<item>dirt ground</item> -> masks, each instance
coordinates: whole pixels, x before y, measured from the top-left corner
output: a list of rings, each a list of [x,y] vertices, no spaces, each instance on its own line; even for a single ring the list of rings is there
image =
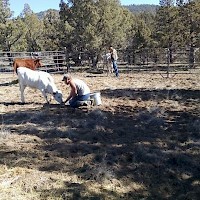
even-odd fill
[[[21,105],[19,87],[15,81],[17,77],[12,74],[0,74],[0,112],[1,116],[0,131],[0,199],[5,200],[65,200],[87,200],[149,199],[148,200],[160,199],[197,200],[200,195],[200,120],[200,74],[181,74],[167,79],[158,74],[124,73],[117,79],[114,75],[81,73],[71,74],[86,81],[90,87],[92,92],[101,91],[102,105],[84,107],[73,109],[67,106],[60,106],[53,100],[50,105],[46,105],[40,91],[27,88],[25,92],[26,104]],[[55,74],[54,77],[57,87],[62,90],[65,99],[70,90],[61,80],[62,74]]]

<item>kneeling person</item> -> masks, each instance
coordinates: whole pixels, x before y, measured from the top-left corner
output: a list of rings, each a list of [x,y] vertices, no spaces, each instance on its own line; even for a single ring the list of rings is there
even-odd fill
[[[69,85],[71,89],[71,91],[69,95],[65,101],[63,102],[65,103],[69,101],[70,106],[74,108],[76,108],[80,106],[81,105],[80,102],[82,101],[86,101],[90,99],[90,90],[86,83],[83,81],[79,79],[72,78],[70,75],[66,74],[65,74],[62,80],[63,82],[64,80],[65,84]]]

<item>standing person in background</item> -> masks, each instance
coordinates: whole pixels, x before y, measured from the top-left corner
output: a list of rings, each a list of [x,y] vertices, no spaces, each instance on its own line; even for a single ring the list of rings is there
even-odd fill
[[[118,66],[117,65],[117,61],[118,57],[117,52],[111,45],[109,48],[109,50],[111,54],[111,59],[114,71],[116,75],[117,78],[119,75]]]
[[[63,77],[62,81],[63,81],[68,85],[71,87],[71,91],[67,98],[64,102],[65,104],[68,100],[69,101],[69,105],[74,108],[76,108],[80,106],[80,101],[86,101],[90,99],[90,90],[86,83],[83,81],[79,79],[72,78],[69,74],[65,74]]]

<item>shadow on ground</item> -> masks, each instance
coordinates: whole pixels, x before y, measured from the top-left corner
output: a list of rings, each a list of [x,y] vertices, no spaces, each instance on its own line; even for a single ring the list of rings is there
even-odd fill
[[[119,90],[107,90],[101,91],[102,96],[106,98],[129,98],[130,100],[153,101],[157,103],[155,107],[149,109],[139,106],[135,107],[131,105],[117,106],[113,106],[112,111],[103,107],[97,107],[74,109],[68,107],[53,105],[4,114],[2,116],[4,125],[8,127],[20,136],[26,137],[28,145],[32,144],[35,147],[26,151],[25,148],[17,148],[10,150],[5,144],[1,143],[0,158],[1,156],[0,164],[6,163],[9,167],[13,167],[17,166],[51,172],[64,172],[75,174],[85,182],[91,181],[101,183],[115,179],[120,180],[128,185],[134,182],[143,185],[142,188],[122,194],[105,190],[100,194],[89,191],[84,183],[74,183],[66,182],[64,188],[51,190],[54,195],[62,193],[64,199],[105,199],[108,195],[115,199],[198,199],[200,192],[199,186],[200,172],[200,159],[199,155],[200,145],[199,141],[200,123],[198,107],[199,98],[199,90],[152,90],[142,89],[138,90],[123,89]],[[162,103],[167,100],[178,102],[178,106],[184,106],[184,109],[166,108]],[[37,137],[34,139],[27,139],[31,136]],[[85,192],[86,196],[82,195]]]

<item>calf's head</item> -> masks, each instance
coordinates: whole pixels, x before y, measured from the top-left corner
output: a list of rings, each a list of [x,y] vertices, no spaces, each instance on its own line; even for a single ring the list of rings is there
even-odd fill
[[[53,95],[54,99],[59,103],[61,103],[59,104],[63,103],[62,92],[59,90],[53,93]]]

